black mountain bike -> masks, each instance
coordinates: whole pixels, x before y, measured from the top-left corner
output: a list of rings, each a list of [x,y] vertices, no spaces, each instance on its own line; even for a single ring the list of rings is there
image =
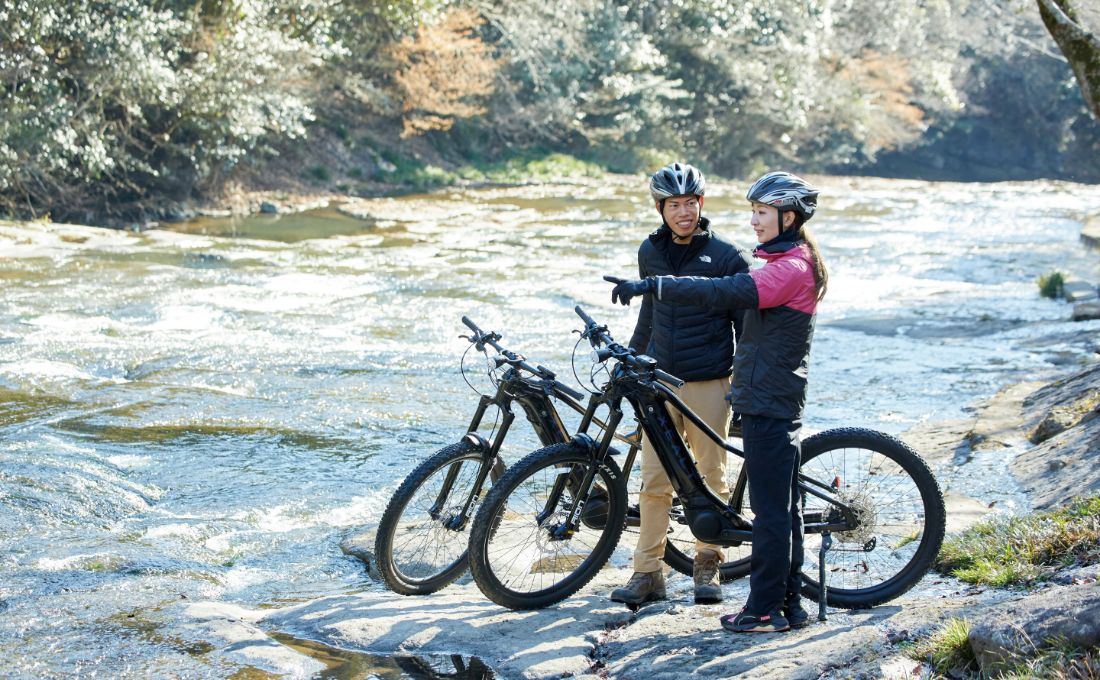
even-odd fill
[[[576,307],[586,326],[581,336],[593,344],[598,362],[614,361],[602,390],[592,395],[575,435],[568,441],[536,450],[508,469],[487,494],[470,528],[469,558],[472,575],[482,592],[493,602],[512,609],[536,609],[559,602],[587,584],[606,563],[620,539],[627,513],[627,491],[622,470],[611,455],[610,443],[623,416],[622,401],[628,402],[653,445],[680,501],[684,519],[696,537],[716,545],[737,546],[752,541],[747,481],[743,465],[728,500],[719,498],[706,487],[668,413],[670,405],[731,453],[744,454],[707,426],[665,383],[679,386],[683,382],[657,368],[655,360],[615,343],[609,332]],[[943,541],[946,514],[938,483],[921,457],[899,439],[864,428],[841,428],[821,432],[803,440],[799,475],[805,526],[804,595],[820,603],[820,617],[824,619],[825,605],[863,609],[894,599],[915,585],[928,569]],[[608,408],[608,421],[597,436],[588,435],[597,408]],[[734,566],[747,571],[747,557]]]
[[[391,498],[376,530],[375,559],[384,582],[395,592],[406,595],[427,595],[448,585],[460,577],[467,568],[468,528],[485,489],[500,478],[505,468],[499,452],[516,416],[511,405],[518,404],[544,447],[567,442],[570,435],[556,407],[555,399],[581,414],[587,410],[579,401],[585,396],[558,381],[554,373],[499,345],[500,334],[483,331],[465,316],[461,320],[474,334],[466,337],[475,349],[486,354],[490,348],[498,352],[491,360],[497,372],[495,394],[481,396],[465,436],[456,443],[442,448],[411,471]],[[692,574],[695,543],[680,507],[674,505],[665,562],[682,573]],[[622,467],[630,473],[640,443],[640,432],[612,436],[629,446]],[[492,408],[500,412],[500,422],[489,439],[477,431]],[[722,565],[723,578],[731,578],[747,571],[747,559],[741,559]],[[635,504],[626,511],[626,527],[635,531],[641,522]],[[598,419],[588,418],[598,427],[603,424]]]

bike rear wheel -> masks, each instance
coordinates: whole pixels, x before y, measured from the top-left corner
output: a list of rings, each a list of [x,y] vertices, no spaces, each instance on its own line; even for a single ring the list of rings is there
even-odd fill
[[[835,497],[853,509],[859,524],[850,530],[832,533],[832,546],[826,553],[827,605],[848,608],[868,608],[896,598],[912,588],[926,574],[944,539],[946,514],[940,487],[927,465],[916,452],[899,439],[877,431],[858,428],[842,428],[820,432],[802,441],[801,475],[835,489]],[[802,594],[816,601],[820,599],[819,562],[822,534],[805,534]],[[821,499],[806,493],[805,516],[836,516],[838,511]],[[751,518],[746,484],[742,480],[735,490],[735,507]]]
[[[392,591],[405,595],[421,595],[436,592],[456,580],[466,571],[469,518],[477,511],[476,501],[482,490],[476,487],[479,474],[486,463],[484,448],[468,440],[463,440],[438,451],[410,472],[392,497],[378,524],[375,547],[375,557],[384,582]],[[474,500],[465,521],[459,516],[464,505],[471,496]],[[500,474],[499,469],[490,469],[486,481],[494,481]]]
[[[592,465],[589,451],[567,442],[535,451],[511,467],[489,491],[471,527],[469,549],[471,573],[482,592],[493,602],[511,609],[537,609],[559,602],[586,585],[604,565],[616,547],[624,527],[627,494],[618,465],[608,456],[597,469],[592,491],[582,501],[581,520],[572,532],[562,532],[562,521],[577,501],[573,494],[576,483]],[[554,498],[555,489],[561,492]]]

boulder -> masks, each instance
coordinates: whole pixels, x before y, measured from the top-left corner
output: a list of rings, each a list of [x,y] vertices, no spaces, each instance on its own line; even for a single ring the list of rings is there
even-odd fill
[[[1081,233],[1081,238],[1087,243],[1095,247],[1100,247],[1100,215],[1094,215],[1087,219]]]
[[[1036,650],[1061,640],[1083,649],[1100,645],[1100,583],[1093,581],[1078,585],[1053,587],[1021,599],[1002,603],[975,611],[976,620],[972,619],[968,640],[985,678],[1007,670],[1016,662],[1032,656]]]
[[[1088,282],[1077,280],[1069,280],[1064,283],[1063,292],[1065,299],[1071,303],[1095,301],[1099,298],[1096,285]]]
[[[1074,305],[1072,316],[1072,321],[1080,321],[1100,319],[1100,302],[1081,302]]]

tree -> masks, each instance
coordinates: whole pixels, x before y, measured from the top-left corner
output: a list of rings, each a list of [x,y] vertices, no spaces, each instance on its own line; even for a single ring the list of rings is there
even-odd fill
[[[1043,22],[1069,62],[1080,87],[1083,98],[1095,119],[1100,122],[1100,32],[1100,10],[1095,8],[1087,9],[1075,0],[1037,0]]]

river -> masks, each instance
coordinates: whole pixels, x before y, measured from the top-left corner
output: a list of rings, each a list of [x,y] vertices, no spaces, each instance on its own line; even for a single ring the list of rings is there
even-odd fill
[[[504,335],[503,343],[558,371],[576,387],[572,365],[578,303],[626,341],[637,309],[612,306],[602,274],[632,275],[638,243],[657,225],[642,177],[611,176],[598,180],[512,188],[452,189],[425,195],[357,201],[350,215],[331,208],[298,215],[201,220],[138,233],[42,223],[0,225],[0,519],[5,546],[0,563],[0,674],[27,677],[107,676],[225,677],[239,669],[158,613],[183,600],[213,600],[266,608],[332,594],[379,588],[358,560],[339,550],[345,537],[372,527],[395,485],[418,460],[462,434],[477,397],[459,373],[464,314]],[[1055,269],[1092,282],[1100,281],[1100,258],[1078,240],[1083,219],[1100,205],[1100,186],[1048,182],[964,184],[821,176],[823,208],[812,223],[832,275],[813,346],[807,428],[812,431],[850,423],[898,433],[920,422],[958,417],[975,400],[1023,378],[1085,362],[1094,350],[1079,335],[1100,330],[1100,322],[1069,322],[1070,305],[1039,297],[1036,278]],[[719,232],[746,248],[753,243],[742,186],[715,182],[704,208]],[[512,458],[535,446],[533,435],[520,425],[505,450]],[[466,357],[474,387],[489,389],[476,358]],[[588,362],[581,351],[576,375],[587,375]]]

